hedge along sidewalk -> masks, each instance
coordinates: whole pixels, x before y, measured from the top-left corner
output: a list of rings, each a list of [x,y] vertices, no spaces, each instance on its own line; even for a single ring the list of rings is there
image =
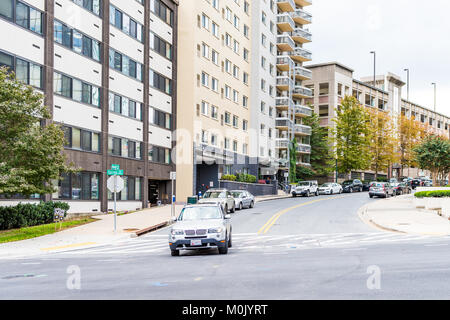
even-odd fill
[[[361,208],[358,213],[362,220],[373,227],[387,231],[420,235],[443,236],[450,235],[450,221],[437,215],[436,211],[430,211],[416,208],[414,201],[414,195],[405,195],[398,197],[374,201]]]
[[[104,245],[122,241],[129,241],[131,237],[137,231],[166,222],[170,221],[171,213],[171,206],[164,206],[148,209],[146,209],[117,217],[117,232],[114,233],[114,214],[94,216],[98,221],[52,234],[37,238],[22,241],[0,244],[0,258],[30,257],[31,256],[61,252],[77,249],[82,249]],[[174,210],[177,215],[180,213],[183,206],[177,205]]]

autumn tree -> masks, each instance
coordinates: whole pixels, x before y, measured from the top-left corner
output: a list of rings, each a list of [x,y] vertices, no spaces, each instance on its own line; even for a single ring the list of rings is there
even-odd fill
[[[343,99],[340,107],[336,108],[336,118],[334,119],[335,125],[332,132],[335,159],[337,159],[339,172],[344,173],[348,173],[354,170],[364,170],[368,168],[370,164],[370,154],[369,150],[370,146],[370,117],[366,108],[362,106],[356,98],[351,96],[348,96]]]
[[[375,179],[378,179],[378,173],[388,171],[391,165],[395,163],[399,160],[398,151],[398,144],[399,142],[398,133],[394,119],[387,112],[376,109],[367,109],[370,117],[369,125],[370,137],[370,169],[375,172]]]
[[[21,194],[27,196],[34,194],[48,194],[54,191],[51,185],[51,180],[59,179],[60,172],[69,172],[74,171],[72,165],[67,165],[65,157],[62,152],[64,148],[65,140],[64,135],[60,127],[52,123],[42,126],[43,122],[51,119],[50,113],[43,103],[43,95],[16,79],[14,74],[3,67],[0,72],[0,194],[8,195]]]

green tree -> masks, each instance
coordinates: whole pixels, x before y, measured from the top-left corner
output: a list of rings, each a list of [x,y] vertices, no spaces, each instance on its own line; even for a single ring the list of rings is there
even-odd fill
[[[450,142],[448,139],[438,136],[429,136],[423,141],[424,142],[413,149],[416,161],[421,169],[431,171],[433,181],[436,186],[447,177],[450,172]]]
[[[348,96],[343,99],[340,107],[336,108],[337,117],[334,119],[335,125],[333,132],[334,155],[338,162],[338,170],[342,173],[348,173],[354,170],[364,170],[368,168],[370,164],[370,130],[369,126],[370,118],[367,111],[359,102],[355,97]]]
[[[43,95],[37,92],[31,87],[15,79],[14,73],[10,73],[6,68],[0,68],[0,194],[12,195],[19,194],[28,196],[32,194],[48,194],[54,191],[50,180],[59,179],[60,172],[74,172],[73,164],[67,165],[63,152],[65,141],[64,135],[60,127],[50,122],[51,117],[49,112],[43,103]],[[44,121],[48,122],[45,126],[41,125]]]
[[[331,146],[328,132],[328,128],[322,127],[320,125],[320,119],[318,114],[313,113],[313,115],[309,117],[304,118],[303,121],[304,125],[310,126],[312,129],[312,133],[310,137],[311,153],[310,158],[311,168],[314,173],[313,176],[327,176],[334,171],[334,159]],[[306,169],[305,173],[309,172]]]

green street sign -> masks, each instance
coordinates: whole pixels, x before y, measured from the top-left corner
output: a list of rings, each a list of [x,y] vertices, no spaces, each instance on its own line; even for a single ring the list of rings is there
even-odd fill
[[[114,171],[120,170],[120,165],[114,164],[111,165],[111,170],[116,170]]]
[[[119,176],[123,176],[124,174],[124,170],[107,170],[107,174],[108,176],[112,176],[116,175]]]

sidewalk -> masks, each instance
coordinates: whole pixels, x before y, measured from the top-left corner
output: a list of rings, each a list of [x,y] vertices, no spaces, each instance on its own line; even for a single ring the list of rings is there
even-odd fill
[[[98,221],[71,229],[37,238],[12,243],[0,244],[0,258],[6,258],[37,255],[38,254],[53,253],[69,249],[86,248],[105,244],[130,238],[131,236],[136,234],[137,231],[164,223],[170,221],[171,213],[171,206],[164,206],[145,210],[117,217],[117,232],[114,233],[114,214],[95,216]],[[177,205],[175,212],[177,216],[180,213],[183,206]]]
[[[417,209],[414,204],[414,195],[406,195],[384,200],[376,201],[367,205],[360,209],[358,213],[361,219],[365,222],[380,229],[387,231],[411,234],[439,236],[445,236],[450,235],[450,221],[438,215],[436,211]]]
[[[255,197],[255,201],[256,203],[260,202],[276,200],[281,199],[291,198],[292,196],[289,194],[284,193],[286,192],[280,191],[278,195],[259,196],[257,196]]]

